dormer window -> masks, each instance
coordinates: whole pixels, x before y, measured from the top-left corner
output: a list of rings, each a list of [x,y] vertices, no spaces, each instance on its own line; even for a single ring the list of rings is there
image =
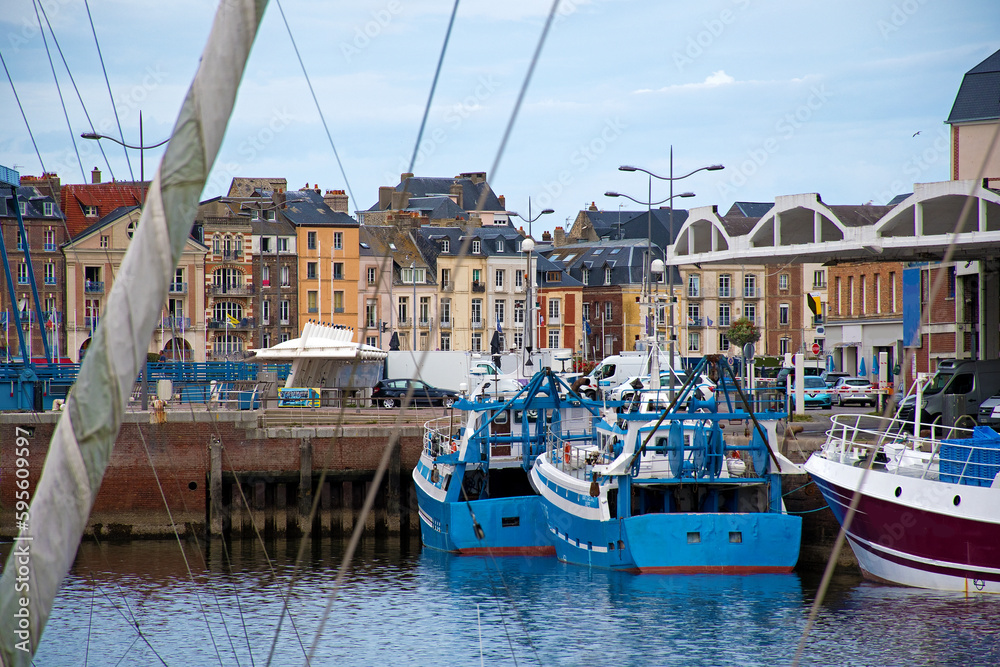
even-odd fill
[[[560,282],[561,276],[561,272],[557,271],[547,271],[546,274],[546,282],[551,283],[556,283]]]
[[[582,269],[582,281],[585,285],[589,284],[590,274],[590,270],[586,268]]]
[[[88,205],[84,205],[83,210],[85,217],[97,217],[98,213],[97,206]]]
[[[496,250],[498,253],[504,251],[504,239],[502,238],[498,238],[496,244]]]
[[[473,240],[472,243],[471,250],[472,254],[481,254],[481,240]]]
[[[612,284],[612,269],[606,266],[604,276],[604,282],[608,285]]]
[[[440,242],[441,253],[450,253],[450,239],[445,239]]]
[[[47,217],[52,216],[54,211],[54,207],[53,202],[43,202],[43,215]]]

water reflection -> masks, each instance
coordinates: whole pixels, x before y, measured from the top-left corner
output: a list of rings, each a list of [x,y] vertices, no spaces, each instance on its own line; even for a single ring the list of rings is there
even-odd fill
[[[383,664],[488,664],[765,665],[790,662],[818,585],[818,573],[738,576],[684,575],[634,575],[561,564],[553,558],[460,556],[421,550],[415,541],[392,539],[363,541],[351,572],[332,609],[314,664],[360,665]],[[343,543],[326,540],[306,543],[305,556],[288,599],[293,621],[278,622],[301,542],[277,540],[263,547],[248,540],[208,545],[149,542],[81,546],[73,568],[61,590],[36,660],[38,665],[131,665],[172,664],[264,664],[274,643],[274,664],[301,664],[319,626],[343,551]],[[875,585],[837,576],[807,647],[804,664],[1000,664],[1000,607],[996,600]]]

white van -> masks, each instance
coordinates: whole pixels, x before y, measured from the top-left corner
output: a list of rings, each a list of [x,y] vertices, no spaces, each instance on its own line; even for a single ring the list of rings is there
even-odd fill
[[[632,351],[628,351],[607,357],[588,375],[592,386],[597,386],[602,393],[621,384],[630,378],[637,376],[648,376],[650,372],[649,364],[650,358],[648,352]],[[659,356],[659,365],[661,370],[670,369],[669,356],[661,352]]]

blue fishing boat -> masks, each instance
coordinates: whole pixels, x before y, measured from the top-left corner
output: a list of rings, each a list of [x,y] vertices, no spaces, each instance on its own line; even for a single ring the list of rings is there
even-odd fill
[[[738,388],[738,403],[725,393],[724,411],[716,400],[692,400],[693,381],[689,381],[671,402],[662,390],[649,392],[633,403],[635,410],[617,413],[609,410],[596,422],[593,439],[588,443],[550,437],[545,452],[535,458],[530,480],[538,492],[558,559],[566,562],[618,570],[667,573],[741,573],[790,571],[798,559],[802,518],[787,514],[782,503],[780,473],[801,472],[797,466],[774,450],[775,422],[782,414],[779,400],[750,399]],[[726,424],[745,431],[746,443],[728,444],[722,432]],[[718,364],[718,359],[707,357],[690,377],[697,378],[703,368]]]
[[[454,405],[454,414],[425,423],[423,449],[412,474],[417,495],[422,541],[426,547],[450,552],[551,555],[555,553],[539,500],[527,478],[534,459],[545,450],[546,440],[554,434],[566,442],[585,443],[593,440],[593,421],[602,404],[581,398],[553,372],[545,368],[515,390],[495,391],[497,380]]]

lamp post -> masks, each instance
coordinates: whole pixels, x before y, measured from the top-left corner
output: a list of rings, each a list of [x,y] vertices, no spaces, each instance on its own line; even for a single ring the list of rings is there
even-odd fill
[[[538,219],[543,215],[554,213],[554,209],[548,208],[542,210],[537,216],[533,217],[531,215],[531,201],[529,197],[528,202],[528,217],[526,218],[515,211],[510,211],[509,215],[518,217],[527,222],[529,226],[528,236],[532,238],[531,223]]]
[[[533,278],[531,268],[531,254],[535,246],[533,239],[529,236],[522,241],[520,250],[526,254],[526,299],[528,306],[527,317],[525,323],[525,333],[526,343],[524,347],[527,353],[527,359],[524,364],[525,368],[533,366],[530,355],[533,348],[533,329],[534,307],[532,292],[532,288]]]
[[[686,192],[677,194],[656,202],[652,202],[651,195],[651,179],[650,182],[650,197],[649,201],[640,201],[628,195],[614,191],[605,192],[605,196],[612,197],[624,197],[633,201],[641,205],[647,205],[648,211],[647,248],[644,270],[644,281],[643,288],[648,304],[651,290],[650,285],[649,276],[652,271],[651,234],[651,209],[652,205],[657,205],[669,202],[676,197],[685,198],[694,197],[696,193],[690,192]],[[673,366],[673,347],[671,344],[671,353],[670,362],[672,368]],[[672,317],[673,309],[671,305],[671,331],[673,326]],[[673,398],[671,387],[671,401]]]
[[[411,315],[413,339],[413,346],[412,350],[416,352],[418,345],[418,337],[416,317],[417,309],[416,281],[415,278],[415,262],[411,261],[410,267],[411,271],[411,280],[413,287],[413,298]]]
[[[650,261],[650,274],[657,277],[653,282],[655,286],[655,297],[651,298],[652,308],[653,342],[658,343],[659,315],[658,286],[663,273],[665,269],[665,265],[662,259],[657,258]],[[657,391],[660,387],[659,350],[658,344],[653,347],[657,351],[653,358],[651,372],[651,388]],[[674,385],[673,380],[674,376],[673,359],[670,359],[670,383],[671,401]]]
[[[668,176],[658,175],[644,168],[628,165],[621,165],[618,170],[628,172],[641,171],[649,175],[649,190],[651,194],[652,179],[667,180],[670,184],[670,196],[667,201],[673,198],[673,185],[674,181],[686,178],[700,171],[715,171],[725,169],[721,163],[698,168],[679,176],[674,176],[673,161],[673,148],[671,144],[670,151],[670,170]],[[674,363],[675,344],[673,305],[674,301],[673,288],[673,270],[668,272],[668,291],[670,307],[670,341],[669,350],[671,367]],[[669,215],[667,247],[673,244],[673,206],[671,205]],[[664,248],[664,256],[666,256],[666,248]]]
[[[94,140],[107,139],[119,144],[126,148],[132,149],[140,151],[140,182],[145,184],[144,173],[144,150],[158,147],[168,142],[170,137],[160,142],[148,146],[143,144],[142,117],[140,110],[139,121],[139,129],[140,141],[138,146],[131,145],[113,137],[93,132],[85,133],[80,134],[82,138]],[[141,382],[141,406],[144,411],[148,409],[148,358],[143,367]],[[143,184],[142,189],[142,200],[144,203],[145,195],[145,187]]]
[[[85,139],[97,140],[104,139],[110,140],[126,148],[132,149],[140,151],[140,182],[145,182],[144,175],[144,150],[149,149],[156,148],[163,145],[169,141],[170,137],[162,141],[155,144],[147,145],[143,145],[142,115],[140,110],[139,121],[139,130],[140,140],[138,146],[127,144],[120,140],[110,136],[92,132],[82,133],[80,136]]]

